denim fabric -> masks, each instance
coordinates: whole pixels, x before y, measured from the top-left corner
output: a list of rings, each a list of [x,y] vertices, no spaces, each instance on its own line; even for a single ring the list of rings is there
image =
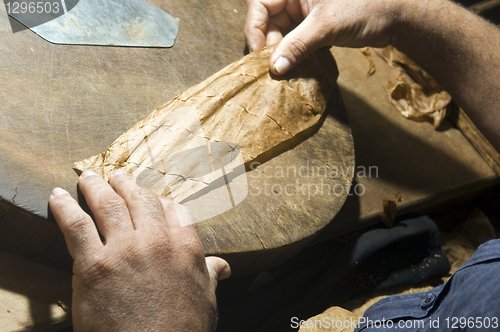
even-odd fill
[[[368,309],[360,320],[358,327],[355,331],[391,331],[395,330],[414,331],[500,331],[500,240],[492,240],[480,246],[476,252],[446,283],[427,292],[405,295],[388,297],[378,302]]]

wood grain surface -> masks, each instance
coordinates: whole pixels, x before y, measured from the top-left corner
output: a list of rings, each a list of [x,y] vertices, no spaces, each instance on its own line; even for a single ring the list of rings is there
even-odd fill
[[[53,185],[61,185],[75,193],[77,174],[58,172],[62,168],[71,168],[73,162],[87,157],[104,149],[119,135],[162,103],[242,56],[244,47],[243,28],[245,10],[243,1],[176,1],[151,1],[180,20],[181,26],[176,46],[171,49],[134,49],[94,48],[50,45],[28,31],[13,35],[5,19],[4,7],[0,5],[0,81],[0,191],[0,245],[8,250],[45,263],[40,265],[0,250],[1,283],[0,288],[0,306],[7,310],[0,317],[0,331],[11,331],[12,324],[33,331],[47,331],[46,327],[64,316],[64,312],[50,312],[59,299],[67,303],[71,291],[70,274],[45,266],[49,264],[69,267],[71,263],[57,226],[50,221],[27,211],[30,195],[41,197],[36,208],[46,214],[48,196]],[[498,177],[459,130],[446,122],[437,132],[430,123],[409,121],[400,116],[387,99],[387,81],[395,79],[396,73],[383,66],[383,61],[375,57],[376,73],[368,77],[369,61],[358,49],[332,48],[340,73],[338,84],[344,101],[356,146],[356,170],[376,166],[379,172],[370,175],[356,172],[353,187],[363,191],[362,195],[351,194],[336,217],[313,241],[317,242],[378,223],[383,199],[392,199],[399,193],[403,199],[398,214],[425,209],[465,195],[472,195],[499,182]],[[265,267],[291,254],[274,249],[269,243],[275,240],[286,242],[298,235],[298,226],[310,227],[306,233],[316,229],[317,204],[331,204],[310,199],[309,218],[287,200],[272,196],[264,210],[259,204],[228,212],[233,223],[202,225],[205,246],[229,258],[242,272]],[[317,163],[315,147],[342,143],[319,129],[314,135],[298,144],[295,151]],[[267,158],[267,163],[257,167],[249,181],[258,180],[262,182],[266,173],[276,176],[277,166],[286,165],[286,161]],[[231,234],[250,234],[256,231],[248,245],[260,250],[229,254],[225,249],[240,245]],[[292,206],[285,216],[299,220],[291,225],[283,220],[261,223],[257,213],[273,216]],[[236,225],[247,219],[250,210],[250,227],[243,231]],[[293,253],[310,239],[306,238],[291,245]],[[325,118],[322,126],[328,126],[336,120],[332,116]],[[52,143],[63,150],[64,154],[52,153]],[[288,159],[293,150],[283,151],[278,157]],[[264,231],[269,232],[263,237],[257,237]],[[215,247],[220,239],[224,246]],[[284,180],[275,176],[273,181]],[[40,179],[47,181],[42,187]],[[33,325],[46,326],[38,329]]]
[[[71,325],[71,314],[68,310],[71,306],[72,284],[72,273],[47,266],[12,254],[4,250],[0,250],[0,268],[2,272],[0,276],[0,332],[32,332],[36,331],[51,332],[58,331]]]
[[[499,177],[460,131],[447,118],[436,131],[430,122],[418,122],[404,118],[392,105],[387,94],[389,81],[396,82],[398,70],[390,66],[378,56],[372,56],[376,72],[369,76],[370,61],[359,49],[337,48],[331,48],[340,72],[338,83],[347,111],[355,143],[356,172],[352,187],[360,194],[351,194],[336,217],[314,241],[318,242],[379,223],[384,199],[392,200],[399,194],[403,201],[398,206],[397,216],[413,212],[426,212],[457,200],[476,195],[499,183]],[[371,167],[377,167],[370,174],[366,171]]]
[[[500,176],[500,155],[482,133],[477,128],[464,111],[456,105],[454,105],[449,119],[460,129],[463,134],[470,142],[489,165],[495,172],[496,174]]]
[[[101,152],[121,134],[162,104],[244,55],[245,42],[242,34],[246,5],[240,1],[149,1],[180,20],[181,25],[175,47],[167,49],[53,45],[28,30],[12,34],[3,13],[0,31],[0,87],[0,197],[0,246],[15,253],[53,265],[71,267],[60,233],[47,211],[47,203],[51,190],[57,186],[65,188],[76,198],[78,176],[73,170],[73,163]],[[281,262],[303,248],[309,240],[330,222],[344,202],[353,174],[347,170],[354,167],[353,140],[338,89],[336,89],[321,123],[261,157],[246,175],[249,185],[247,198],[234,209],[197,225],[207,253],[221,255],[230,261],[235,275],[255,272]]]

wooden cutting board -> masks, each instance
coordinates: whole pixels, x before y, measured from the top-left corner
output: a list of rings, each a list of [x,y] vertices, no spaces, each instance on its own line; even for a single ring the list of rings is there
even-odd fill
[[[182,23],[175,48],[166,50],[57,46],[48,44],[28,31],[13,37],[0,6],[0,194],[0,242],[2,248],[45,263],[38,264],[0,250],[0,306],[7,310],[0,314],[0,331],[18,330],[25,326],[31,331],[46,331],[49,324],[65,323],[69,318],[58,305],[59,301],[69,305],[71,290],[71,274],[46,266],[48,264],[70,268],[71,263],[57,225],[46,219],[48,197],[53,186],[61,185],[75,194],[77,177],[71,170],[72,163],[102,151],[119,135],[158,106],[242,56],[244,47],[243,26],[246,10],[243,1],[171,1],[150,1],[179,19]],[[413,122],[400,116],[387,98],[387,81],[396,79],[397,73],[385,67],[383,61],[375,56],[376,73],[368,77],[370,62],[356,49],[332,48],[340,70],[339,84],[356,143],[356,175],[353,185],[361,195],[350,195],[332,222],[313,241],[318,242],[380,222],[383,199],[393,199],[399,193],[403,200],[397,211],[402,214],[430,208],[459,197],[474,195],[498,183],[499,178],[460,132],[449,124],[437,131],[428,123]],[[198,226],[207,250],[229,258],[236,272],[244,273],[275,264],[297,251],[309,241],[308,235],[319,229],[337,209],[339,202],[330,197],[302,198],[306,203],[306,210],[286,197],[269,200],[265,194],[253,199],[269,203],[262,208],[258,202],[242,210],[233,210],[226,220]],[[299,153],[311,162],[318,163],[320,153],[336,154],[339,146],[352,147],[349,137],[331,135],[328,130],[344,132],[347,122],[342,116],[342,110],[338,107],[322,124],[321,129],[293,148],[259,166],[250,181],[259,174],[262,186],[266,174],[276,174],[282,158]],[[283,218],[273,218],[289,208]],[[294,242],[303,232],[303,239]]]
[[[72,268],[59,229],[48,215],[47,204],[51,190],[57,186],[65,188],[76,198],[77,175],[72,169],[73,163],[99,153],[107,148],[117,137],[160,105],[244,55],[245,43],[242,31],[246,8],[244,3],[226,0],[205,2],[176,0],[172,1],[149,1],[180,20],[181,26],[175,46],[170,49],[132,48],[56,45],[50,44],[28,30],[12,34],[4,11],[0,23],[0,190],[0,247],[47,264]],[[334,218],[345,200],[354,171],[354,146],[340,93],[336,88],[326,113],[319,124],[260,158],[247,173],[248,197],[236,207],[214,218],[198,223],[197,227],[207,253],[221,255],[229,260],[236,275],[250,273],[278,264],[300,250]]]

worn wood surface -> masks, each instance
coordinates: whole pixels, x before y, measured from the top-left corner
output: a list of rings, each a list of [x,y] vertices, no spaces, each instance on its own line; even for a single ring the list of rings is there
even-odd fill
[[[395,82],[398,72],[379,57],[374,54],[373,59],[376,71],[371,77],[367,74],[370,67],[369,59],[358,49],[332,48],[340,73],[338,83],[345,103],[355,142],[356,172],[352,188],[363,194],[351,194],[340,212],[333,221],[315,241],[320,241],[372,225],[381,222],[380,216],[384,199],[392,200],[400,193],[402,201],[398,207],[398,215],[419,211],[426,211],[459,198],[476,194],[499,183],[499,179],[493,170],[464,136],[447,118],[437,131],[430,122],[418,122],[404,118],[392,105],[387,95],[388,80]],[[377,173],[373,168],[371,174],[362,172],[376,166]]]
[[[60,174],[58,170],[104,149],[119,135],[162,103],[243,55],[244,42],[242,32],[245,7],[241,1],[172,1],[165,3],[156,0],[157,5],[181,20],[181,29],[176,46],[170,50],[94,48],[49,45],[28,31],[13,36],[4,19],[0,20],[0,60],[2,87],[0,94],[0,187],[4,200],[0,200],[0,244],[10,250],[48,264],[68,267],[71,263],[56,225],[26,210],[29,194],[42,197],[35,208],[46,212],[46,203],[53,185],[60,185],[75,191],[77,177],[72,172]],[[349,118],[356,146],[356,165],[369,171],[369,166],[377,166],[370,176],[356,171],[354,186],[365,191],[362,195],[351,195],[333,221],[315,240],[320,241],[379,222],[383,198],[393,199],[399,192],[403,198],[400,213],[432,206],[461,195],[472,194],[498,182],[497,176],[458,130],[449,125],[435,131],[431,124],[414,122],[401,117],[387,99],[387,81],[393,74],[382,66],[380,59],[374,58],[377,70],[373,76],[367,77],[369,63],[359,50],[333,48],[340,72],[339,85]],[[299,226],[308,225],[311,232],[316,226],[319,202],[310,197],[306,215],[289,201],[280,197],[260,195],[252,208],[230,211],[231,223],[216,223],[204,226],[204,244],[232,260],[241,271],[262,268],[298,250],[308,239],[296,242],[296,247],[289,253],[263,249],[274,239],[285,242],[297,236]],[[14,307],[19,310],[2,312],[0,331],[11,331],[8,324],[22,324],[27,327],[37,323],[44,327],[64,317],[64,313],[51,311],[57,301],[70,295],[69,275],[65,272],[38,264],[0,251],[1,280],[0,295],[2,311]],[[221,233],[227,234],[224,243],[234,246],[243,246],[234,240],[234,235],[239,233],[238,225],[249,218],[254,232],[269,232],[269,237],[260,238],[255,234],[250,244],[261,250],[231,255],[215,244]],[[311,162],[318,162],[315,146],[342,143],[320,130],[315,134],[317,141],[305,140],[295,148]],[[280,165],[285,165],[292,151],[279,154],[283,160],[271,159],[259,166],[248,180],[264,181],[266,173],[273,175]],[[257,218],[258,211],[271,217],[280,214],[297,221],[292,227],[281,219],[273,224]],[[38,155],[48,147],[64,146],[64,155],[50,152],[44,160]],[[4,82],[11,86],[19,99],[13,101],[12,92],[4,89]],[[46,187],[39,184],[38,179],[51,179]],[[330,126],[331,117],[327,117],[321,126]],[[80,58],[73,55],[79,49],[85,49]],[[86,137],[75,136],[79,131],[86,132]],[[263,213],[261,204],[267,204]]]
[[[63,238],[53,221],[47,218],[47,202],[52,188],[59,186],[66,189],[76,198],[78,177],[72,168],[75,162],[102,152],[120,135],[163,103],[244,55],[245,41],[242,33],[246,6],[243,2],[217,1],[179,1],[150,1],[182,21],[176,45],[170,49],[155,49],[57,45],[50,44],[28,30],[13,34],[2,16],[0,66],[1,70],[0,135],[0,194],[2,198],[0,214],[0,246],[19,254],[53,265],[71,268],[71,262],[64,248]],[[278,264],[298,251],[329,223],[343,205],[353,174],[336,170],[354,168],[353,140],[339,92],[336,88],[320,123],[261,156],[245,175],[249,185],[247,198],[235,208],[211,219],[198,223],[197,227],[207,253],[221,255],[230,261],[235,275],[247,274]]]
[[[482,133],[477,128],[464,111],[456,105],[453,105],[452,114],[450,114],[450,119],[470,142],[475,147],[478,152],[495,172],[496,174],[500,176],[500,155]]]
[[[490,9],[500,6],[500,0],[485,0],[474,4],[468,7],[469,9],[470,10],[478,14],[480,14]]]
[[[41,331],[45,332],[58,331],[63,328],[71,325],[71,316],[67,310],[71,305],[71,273],[44,265],[12,254],[0,249],[0,332],[22,331],[26,332]]]

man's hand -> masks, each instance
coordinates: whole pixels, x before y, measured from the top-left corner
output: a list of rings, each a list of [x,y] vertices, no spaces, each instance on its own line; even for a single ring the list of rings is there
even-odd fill
[[[481,132],[496,149],[500,152],[500,119],[498,115],[500,88],[500,29],[449,0],[247,0],[248,7],[245,33],[250,50],[255,51],[267,45],[278,43],[270,59],[270,68],[273,73],[282,75],[318,48],[326,46],[361,47],[383,47],[391,45],[403,52],[418,64],[442,86],[464,110]]]
[[[322,47],[328,46],[365,47],[363,46],[382,47],[388,46],[391,42],[393,24],[399,13],[398,1],[385,0],[260,0],[247,0],[247,18],[245,28],[245,34],[250,51],[256,51],[267,45],[279,43],[270,59],[270,67],[274,74],[282,75],[316,50]]]
[[[49,205],[59,226],[64,234],[69,251],[74,260],[73,295],[72,313],[75,331],[212,331],[215,325],[216,315],[215,291],[218,280],[228,277],[230,273],[228,263],[219,258],[211,257],[205,259],[202,245],[194,228],[179,226],[189,222],[190,214],[184,207],[138,186],[132,176],[119,169],[111,177],[108,184],[101,177],[90,171],[83,172],[79,180],[79,186],[95,219],[95,223],[66,191],[56,187],[50,198]],[[104,242],[100,239],[98,229],[102,235]]]

